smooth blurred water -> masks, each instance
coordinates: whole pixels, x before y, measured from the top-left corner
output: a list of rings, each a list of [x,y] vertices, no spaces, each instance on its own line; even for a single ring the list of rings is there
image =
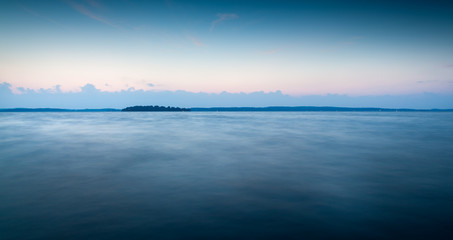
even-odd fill
[[[352,239],[453,239],[453,113],[399,113],[269,112],[191,113],[114,112],[110,113],[0,113],[0,239],[251,239]]]

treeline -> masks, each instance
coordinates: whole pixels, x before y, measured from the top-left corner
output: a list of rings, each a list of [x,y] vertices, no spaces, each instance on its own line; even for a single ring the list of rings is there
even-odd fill
[[[163,106],[159,106],[155,105],[157,106],[138,106],[128,107],[121,110],[122,111],[146,111],[165,112],[174,112],[187,111],[191,111],[191,109],[187,108],[172,107],[168,106],[168,107]]]

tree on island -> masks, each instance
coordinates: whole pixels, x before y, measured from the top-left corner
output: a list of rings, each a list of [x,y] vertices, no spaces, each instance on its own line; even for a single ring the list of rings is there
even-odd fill
[[[154,105],[156,106],[139,106],[127,107],[121,110],[122,111],[146,111],[165,112],[172,112],[187,111],[191,111],[191,109],[189,108],[169,107],[171,106],[164,107],[166,106],[160,106]]]

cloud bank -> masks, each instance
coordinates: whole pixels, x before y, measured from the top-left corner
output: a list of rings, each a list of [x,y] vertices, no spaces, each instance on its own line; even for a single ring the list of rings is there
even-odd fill
[[[247,107],[282,106],[326,106],[349,107],[372,107],[395,108],[407,108],[428,109],[435,108],[444,109],[453,109],[453,95],[445,95],[425,93],[421,94],[392,96],[388,95],[378,96],[363,96],[355,97],[344,95],[316,95],[296,97],[284,94],[279,91],[274,92],[232,93],[223,92],[218,94],[204,93],[195,93],[184,91],[149,91],[129,89],[118,92],[104,92],[87,83],[79,92],[62,92],[59,88],[34,90],[18,88],[19,94],[13,92],[10,83],[0,83],[0,108],[68,108],[72,109],[95,108],[122,108],[135,105],[156,105],[186,107]]]

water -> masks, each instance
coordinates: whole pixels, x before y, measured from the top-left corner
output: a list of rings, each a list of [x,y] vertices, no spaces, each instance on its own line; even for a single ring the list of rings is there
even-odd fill
[[[189,239],[352,239],[453,239],[453,113],[352,113],[266,112],[214,113],[125,113],[110,113],[0,113],[0,239]]]

